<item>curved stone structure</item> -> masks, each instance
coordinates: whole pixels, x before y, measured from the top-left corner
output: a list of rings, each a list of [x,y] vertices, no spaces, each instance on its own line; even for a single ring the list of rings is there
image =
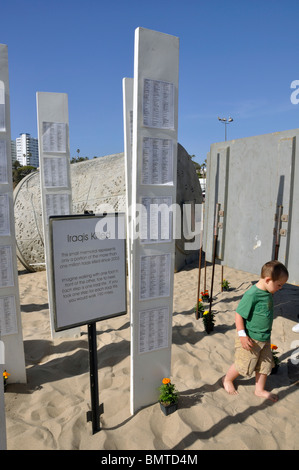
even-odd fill
[[[111,210],[125,212],[126,208],[126,198],[125,175],[124,154],[120,153],[90,160],[71,165],[72,197],[74,214],[83,214],[85,210],[91,210],[95,213],[100,213]],[[36,171],[23,179],[14,190],[14,205],[17,254],[20,261],[28,271],[37,271],[45,268],[43,231],[40,186],[40,173]],[[202,193],[196,172],[190,156],[182,146],[178,143],[177,186],[177,203],[181,204],[186,201],[193,201],[197,203],[202,203]],[[179,270],[184,265],[192,261],[198,252],[184,251],[184,240],[176,240],[176,252],[175,269]]]

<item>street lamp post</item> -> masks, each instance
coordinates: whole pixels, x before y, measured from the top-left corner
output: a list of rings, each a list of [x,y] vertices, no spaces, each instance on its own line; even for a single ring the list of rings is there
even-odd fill
[[[225,142],[227,139],[227,124],[231,124],[229,123],[233,122],[233,118],[229,117],[228,119],[226,118],[222,118],[218,117],[218,120],[223,123],[224,123],[225,127]]]

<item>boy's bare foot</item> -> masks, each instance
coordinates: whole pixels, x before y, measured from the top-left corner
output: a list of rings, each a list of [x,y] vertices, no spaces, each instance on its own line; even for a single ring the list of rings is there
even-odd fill
[[[265,390],[261,390],[263,391],[255,391],[255,395],[261,397],[263,397],[270,400],[274,402],[277,402],[278,400],[278,395],[271,393]]]
[[[222,376],[222,383],[224,388],[227,392],[228,393],[232,395],[237,395],[238,393],[234,386],[233,382],[226,379],[225,375],[223,378]]]

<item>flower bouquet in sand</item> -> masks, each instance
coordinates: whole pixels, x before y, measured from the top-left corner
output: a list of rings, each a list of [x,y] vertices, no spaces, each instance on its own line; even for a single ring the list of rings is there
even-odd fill
[[[222,283],[222,287],[223,291],[228,291],[230,288],[230,283],[225,279],[223,279]]]
[[[7,384],[7,380],[10,375],[11,374],[6,371],[6,370],[3,372],[3,376],[4,392],[5,392]]]
[[[209,295],[208,290],[204,290],[206,291],[201,292],[201,297],[203,302],[209,302]]]
[[[278,370],[280,362],[280,361],[277,355],[278,355],[277,349],[279,348],[274,344],[271,344],[271,348],[274,365],[272,369],[272,370],[271,374],[275,374]]]
[[[203,313],[204,309],[204,307],[202,303],[202,298],[200,298],[199,297],[197,305],[195,303],[194,310],[196,316],[198,311],[198,316],[197,318],[201,317]]]
[[[208,310],[205,310],[203,313],[203,321],[205,329],[205,331],[209,334],[214,328],[215,319],[214,318],[215,316],[213,312]]]
[[[170,379],[168,378],[163,378],[162,383],[162,384],[159,388],[160,393],[159,400],[160,405],[161,409],[166,416],[172,413],[177,410],[178,398],[178,392],[176,389],[174,384],[172,384]]]

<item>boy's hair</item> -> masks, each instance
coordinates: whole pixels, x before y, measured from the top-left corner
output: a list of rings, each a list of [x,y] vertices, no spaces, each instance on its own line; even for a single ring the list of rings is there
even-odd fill
[[[275,261],[270,261],[264,264],[261,270],[261,278],[263,278],[270,277],[272,281],[276,281],[280,279],[282,277],[289,277],[289,274],[287,269],[281,262],[274,260]]]

